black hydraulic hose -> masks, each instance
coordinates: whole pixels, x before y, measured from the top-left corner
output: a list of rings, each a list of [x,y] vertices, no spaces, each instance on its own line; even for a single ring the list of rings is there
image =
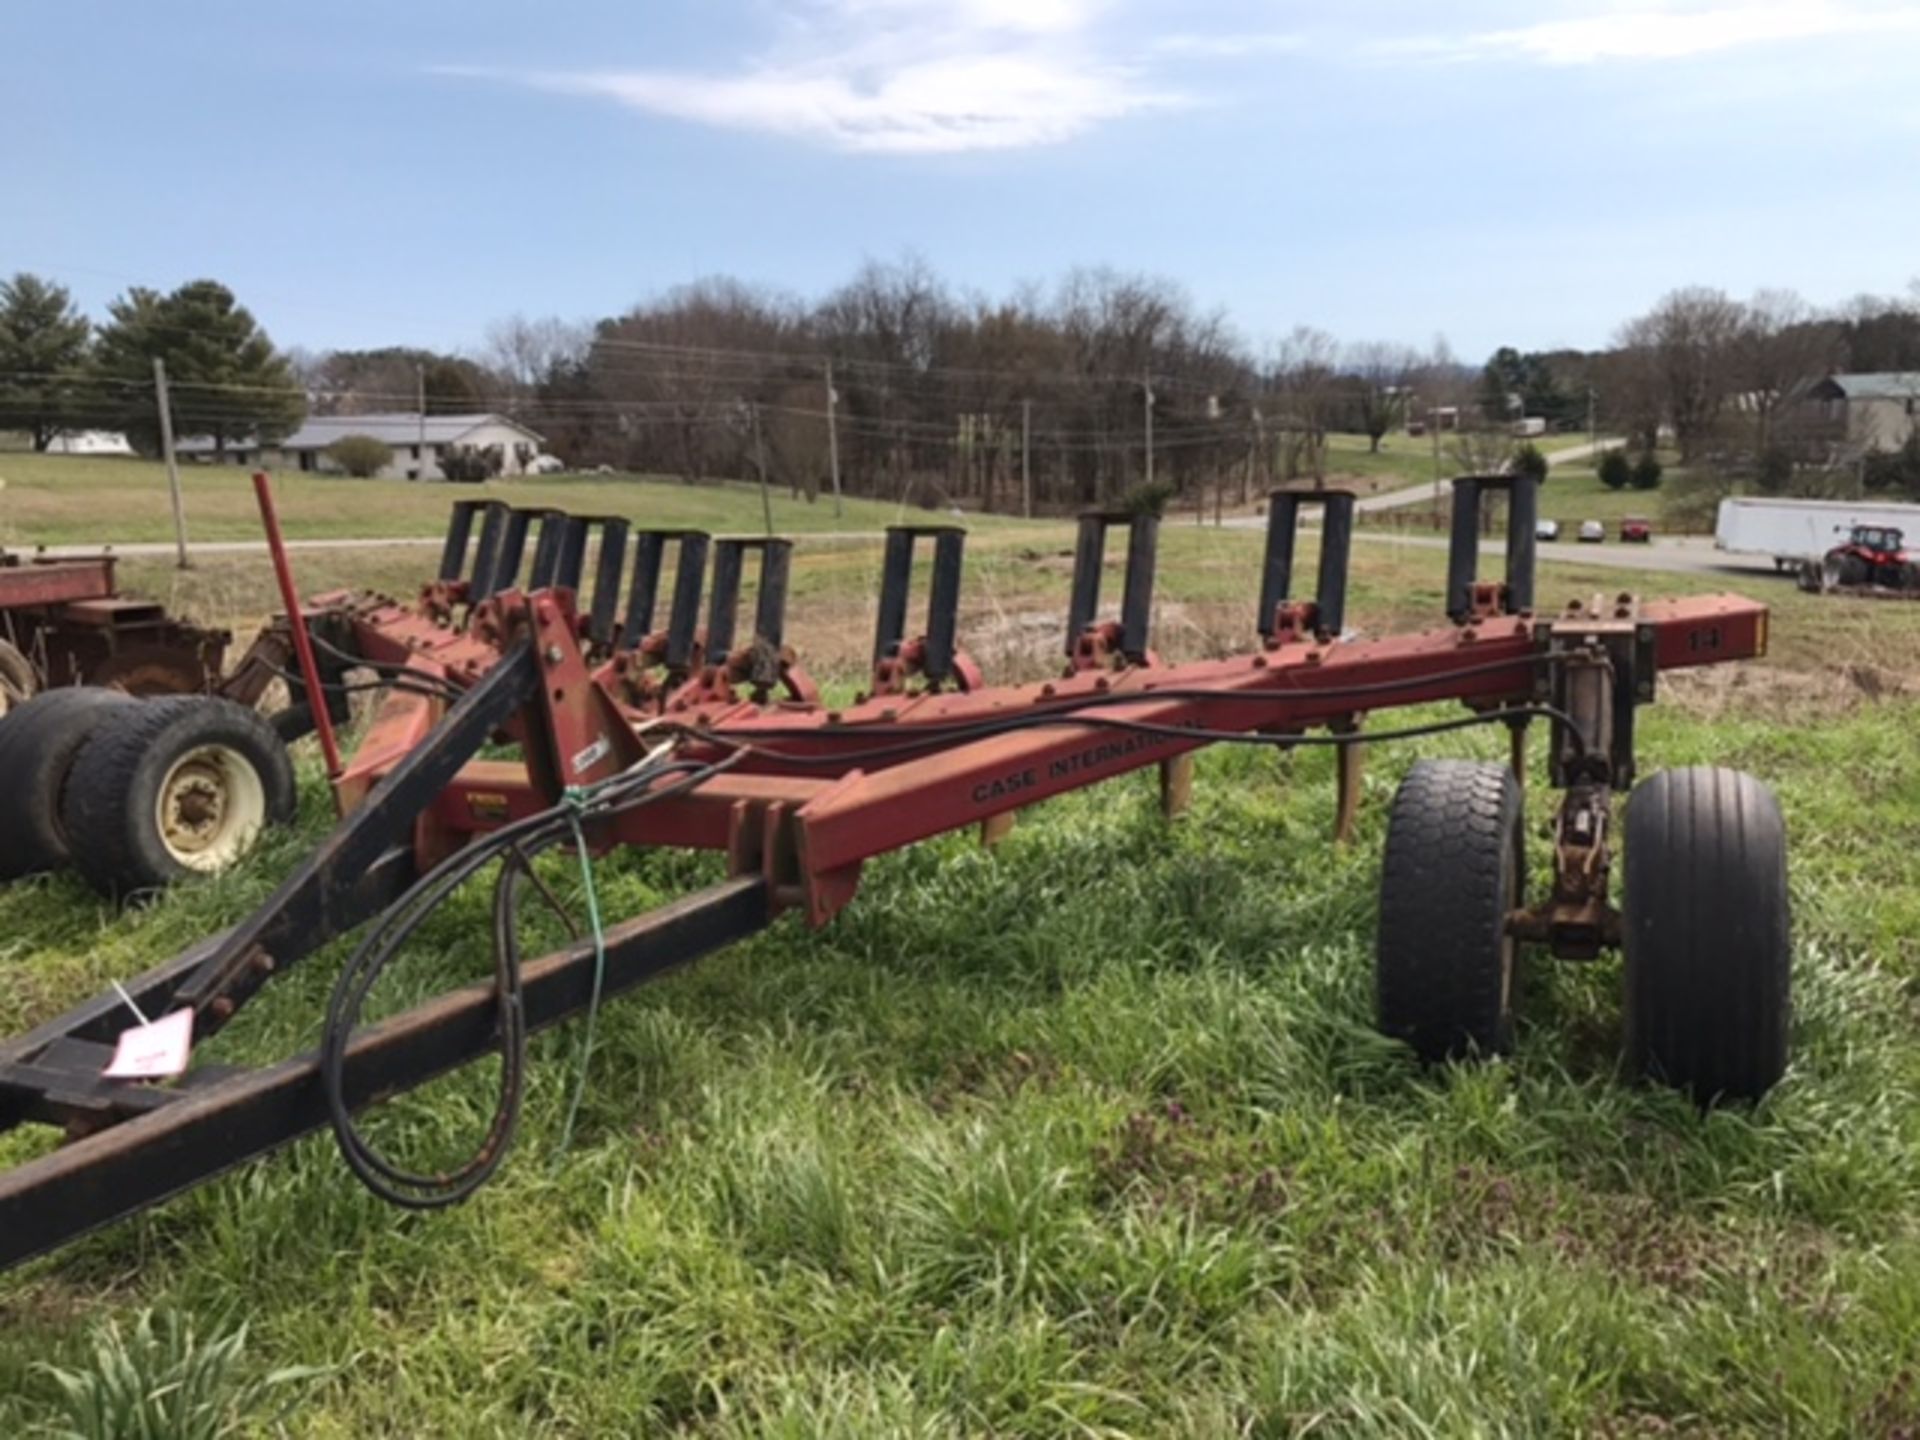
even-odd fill
[[[509,1147],[522,1109],[526,1066],[526,1030],[517,924],[518,878],[533,875],[532,862],[545,851],[574,839],[576,818],[586,824],[680,795],[745,758],[737,753],[715,763],[668,759],[612,778],[584,794],[495,830],[438,864],[383,915],[343,967],[329,999],[320,1046],[322,1078],[331,1127],[346,1165],[376,1195],[404,1209],[444,1208],[470,1197],[494,1173]],[[465,1162],[449,1170],[429,1174],[403,1169],[375,1150],[356,1127],[344,1085],[347,1048],[370,991],[409,938],[467,881],[504,856],[492,907],[492,956],[497,1002],[497,1029],[502,1066],[498,1099],[481,1143]]]
[[[1275,698],[1340,700],[1414,690],[1442,682],[1502,672],[1521,666],[1535,667],[1565,663],[1569,656],[1554,651],[1481,664],[1435,674],[1337,686],[1306,685],[1254,691],[1213,687],[1166,687],[1121,691],[1106,691],[1087,696],[1058,697],[1053,705],[1022,711],[1019,718],[1071,716],[1085,710],[1169,700],[1213,701],[1253,704],[1267,703]],[[879,732],[892,728],[932,739],[969,736],[983,726],[996,725],[1011,717],[996,716],[990,719],[941,722],[896,727],[885,723],[845,727],[834,733]],[[733,739],[756,745],[763,739],[816,739],[825,732],[815,728],[763,727],[734,732],[719,727],[686,731],[697,738]]]
[[[1557,707],[1539,703],[1489,711],[1398,729],[1311,735],[1208,729],[1076,712],[1053,712],[1003,717],[888,746],[823,754],[801,754],[773,749],[754,741],[739,740],[720,731],[686,730],[689,738],[708,741],[781,764],[803,767],[845,767],[923,754],[938,742],[986,739],[1030,729],[1078,726],[1100,727],[1212,743],[1294,746],[1339,746],[1403,740],[1524,718],[1546,718],[1561,722],[1573,738],[1576,758],[1586,755],[1586,744],[1572,716]],[[804,732],[811,739],[821,732]]]

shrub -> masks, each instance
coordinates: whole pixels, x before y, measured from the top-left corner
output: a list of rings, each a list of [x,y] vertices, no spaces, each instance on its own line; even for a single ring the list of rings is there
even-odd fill
[[[1632,465],[1630,478],[1633,488],[1643,491],[1650,491],[1659,487],[1663,473],[1663,466],[1652,452],[1646,452]]]
[[[504,461],[504,451],[500,445],[475,446],[449,445],[444,448],[439,461],[440,470],[446,480],[458,482],[483,482],[500,474]]]
[[[1785,446],[1774,444],[1763,449],[1757,459],[1755,478],[1760,491],[1770,494],[1785,494],[1791,489],[1794,476],[1794,461],[1792,452]]]
[[[1516,448],[1509,462],[1512,473],[1541,482],[1548,478],[1549,462],[1545,454],[1531,442],[1526,442]]]
[[[1131,516],[1150,515],[1157,517],[1163,516],[1169,504],[1176,495],[1176,487],[1169,481],[1157,480],[1150,484],[1140,482],[1128,490],[1119,498],[1118,509]]]
[[[390,445],[372,436],[356,434],[341,437],[326,447],[325,453],[329,460],[350,475],[357,478],[368,478],[377,474],[393,461],[393,451]]]
[[[1870,451],[1862,460],[1861,473],[1865,488],[1872,491],[1892,491],[1920,499],[1920,432],[1915,432],[1900,449],[1889,452]]]
[[[1624,452],[1618,449],[1613,449],[1603,453],[1598,466],[1598,477],[1608,489],[1618,490],[1626,488],[1632,479],[1633,467]]]

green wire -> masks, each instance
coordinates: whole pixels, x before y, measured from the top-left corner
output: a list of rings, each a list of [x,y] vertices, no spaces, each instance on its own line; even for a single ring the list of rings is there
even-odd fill
[[[566,1113],[557,1159],[564,1157],[570,1148],[577,1115],[585,1093],[595,1034],[595,1026],[603,988],[605,965],[605,939],[592,862],[581,818],[582,812],[593,797],[593,788],[568,787],[563,794],[581,873],[595,953],[594,975],[575,1087]]]

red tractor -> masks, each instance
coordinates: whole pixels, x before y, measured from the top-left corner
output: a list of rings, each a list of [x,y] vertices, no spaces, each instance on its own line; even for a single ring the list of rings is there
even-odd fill
[[[1878,588],[1920,594],[1920,560],[1905,548],[1903,532],[1895,527],[1857,525],[1850,529],[1846,541],[1828,551],[1822,562],[1823,589]]]

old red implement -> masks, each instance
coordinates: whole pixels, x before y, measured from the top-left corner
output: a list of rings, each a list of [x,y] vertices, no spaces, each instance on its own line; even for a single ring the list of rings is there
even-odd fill
[[[329,1123],[355,1173],[400,1204],[434,1206],[468,1195],[502,1159],[514,1122],[525,1035],[792,914],[817,927],[854,901],[866,860],[1151,765],[1169,814],[1185,805],[1193,751],[1213,743],[1338,747],[1337,832],[1351,828],[1364,744],[1488,723],[1512,733],[1512,764],[1423,760],[1400,787],[1386,831],[1376,964],[1379,1025],[1424,1061],[1498,1052],[1510,1033],[1515,956],[1523,943],[1571,960],[1624,950],[1628,1057],[1636,1070],[1709,1100],[1761,1095],[1785,1067],[1787,1014],[1785,862],[1777,806],[1756,780],[1724,770],[1667,771],[1635,784],[1634,717],[1664,671],[1763,654],[1768,611],[1737,596],[1585,599],[1549,616],[1534,609],[1535,483],[1507,476],[1457,480],[1446,617],[1421,633],[1355,639],[1343,624],[1354,500],[1344,493],[1274,495],[1250,654],[1165,666],[1148,643],[1157,521],[1101,513],[1081,518],[1060,675],[1044,683],[990,687],[956,637],[963,533],[947,526],[889,531],[868,694],[845,706],[824,704],[783,634],[790,542],[722,539],[472,501],[456,504],[438,576],[414,601],[345,593],[311,598],[294,622],[305,693],[333,695],[370,669],[388,693],[334,782],[343,819],[250,918],[125,986],[149,1017],[189,1009],[200,1039],[230,1023],[258,990],[331,939],[367,927],[337,983],[318,1049],[263,1069],[200,1066],[165,1084],[106,1079],[101,1070],[132,1017],[120,994],[106,994],[0,1046],[0,1123],[63,1126],[65,1145],[0,1177],[0,1264],[38,1254]],[[724,853],[728,879],[535,960],[515,952],[514,904],[533,857],[584,840],[588,849],[683,846]],[[501,1108],[473,1160],[453,1173],[411,1174],[370,1148],[352,1118],[361,1108],[496,1050],[503,1055]],[[357,1023],[373,981],[420,921],[463,881],[497,864],[494,975],[371,1027]],[[1550,887],[1528,897],[1520,777],[1532,721],[1549,728],[1547,778],[1560,792]],[[1477,578],[1479,501],[1488,488],[1509,492],[1505,577]],[[1318,581],[1311,599],[1294,595],[1295,542],[1305,504],[1321,507]],[[1116,616],[1102,619],[1100,584],[1108,538],[1126,531],[1125,585]],[[1464,708],[1402,729],[1365,728],[1374,712],[1442,702]],[[915,553],[932,548],[927,624],[909,633]],[[749,560],[759,566],[750,626],[739,614]],[[1623,831],[1627,862],[1620,905],[1609,877]],[[665,625],[654,621],[670,561],[674,577]],[[513,759],[479,757],[502,737],[518,746]]]

